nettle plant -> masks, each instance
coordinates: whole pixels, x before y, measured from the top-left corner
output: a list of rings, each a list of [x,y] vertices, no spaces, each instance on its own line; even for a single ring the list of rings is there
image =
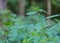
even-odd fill
[[[55,20],[57,21],[56,25],[48,26],[47,27],[47,22],[46,18],[43,14],[37,13],[37,10],[35,13],[35,11],[27,13],[28,16],[24,18],[22,17],[18,17],[14,14],[10,12],[9,14],[7,11],[6,11],[1,18],[2,20],[2,23],[4,27],[3,26],[1,30],[0,28],[0,43],[59,43],[60,41],[60,21],[56,19]],[[6,13],[6,14],[5,15],[5,13]],[[4,18],[2,18],[2,17],[3,17]]]

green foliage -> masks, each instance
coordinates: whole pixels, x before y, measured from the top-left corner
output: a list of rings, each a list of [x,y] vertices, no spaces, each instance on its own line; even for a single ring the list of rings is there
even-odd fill
[[[43,16],[44,15],[37,12],[35,13],[35,12],[32,13],[32,12],[27,13],[29,15],[26,18],[18,17],[14,14],[9,11],[7,12],[7,10],[3,11],[4,13],[3,14],[1,12],[2,15],[1,18],[3,23],[3,26],[6,26],[4,28],[2,27],[2,29],[0,29],[0,43],[59,43],[60,40],[60,21],[57,20],[55,19],[57,22],[56,25],[52,25],[52,26],[47,26],[47,21],[45,16]],[[6,30],[4,30],[5,28]],[[6,16],[6,15],[8,15]],[[52,24],[52,22],[51,23]],[[6,31],[6,30],[8,30]],[[10,13],[9,13],[10,12]],[[32,15],[31,14],[32,14]],[[34,15],[35,14],[35,15]],[[3,17],[3,18],[2,18]],[[3,30],[2,30],[3,29]]]
[[[45,9],[46,7],[46,3],[44,3],[48,1],[42,0],[36,0],[30,3],[31,2],[27,2],[30,0],[26,0],[26,7],[30,7],[27,9],[26,8],[26,12],[29,12],[25,14],[28,16],[24,18],[23,17],[19,17],[15,14],[13,14],[19,11],[18,10],[18,1],[16,0],[8,0],[7,2],[9,3],[7,4],[8,6],[7,5],[8,9],[12,10],[10,11],[8,10],[0,11],[0,18],[2,22],[2,28],[0,28],[0,43],[60,43],[60,21],[56,19],[53,17],[60,16],[59,14],[47,17],[45,17],[45,14],[47,14],[47,12],[41,9]],[[54,9],[53,14],[55,10],[55,12],[58,12],[58,10],[60,14],[60,8],[59,10],[60,4],[60,0],[51,0],[52,4],[52,9],[53,11]],[[52,20],[50,24],[52,25],[48,25],[47,23],[47,19],[51,19],[49,18],[54,18],[54,19],[55,21]],[[10,12],[13,11],[14,13]],[[28,5],[31,4],[33,5]]]
[[[29,0],[24,1],[26,2],[25,7],[26,5],[26,10],[24,11],[28,12],[32,10],[44,9],[47,10],[46,8],[47,4],[47,1],[43,0],[35,0],[33,1]],[[7,0],[7,3],[8,7],[7,5],[8,9],[9,9],[15,13],[18,13],[18,0]],[[54,14],[57,13],[60,13],[60,0],[51,0],[52,6],[52,11],[53,9],[52,13]],[[54,12],[55,12],[55,13],[54,13]]]

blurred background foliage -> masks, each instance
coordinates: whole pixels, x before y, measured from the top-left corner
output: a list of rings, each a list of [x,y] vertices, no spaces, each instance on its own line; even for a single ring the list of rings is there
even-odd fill
[[[30,10],[28,9],[32,10],[44,9],[44,10],[48,9],[46,8],[47,4],[47,0],[25,0],[26,2],[25,6],[26,4],[26,12]],[[15,13],[19,12],[18,11],[18,0],[10,0],[6,1],[8,2],[8,9],[9,9]],[[52,11],[53,9],[52,14],[56,13],[60,13],[60,0],[51,0],[52,6]],[[32,9],[31,8],[32,6]]]
[[[60,0],[51,0],[52,10],[52,15],[50,16],[46,16],[47,14],[47,0],[25,0],[25,9],[26,17],[20,16],[17,15],[19,10],[18,6],[19,8],[19,5],[18,0],[7,0],[7,9],[5,10],[0,10],[0,43],[60,43],[60,20],[59,20],[55,17],[60,17]],[[48,24],[48,20],[52,20],[50,22],[50,24]],[[10,10],[7,10],[8,9]]]

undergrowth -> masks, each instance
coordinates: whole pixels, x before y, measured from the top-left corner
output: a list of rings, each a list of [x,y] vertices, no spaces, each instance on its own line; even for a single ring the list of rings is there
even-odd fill
[[[1,23],[2,25],[0,29],[0,43],[60,43],[60,21],[56,19],[54,19],[55,21],[51,21],[51,25],[49,26],[49,25],[47,25],[47,20],[43,13],[40,13],[40,12],[37,13],[37,11],[32,11],[32,12],[27,13],[28,16],[23,18],[23,17],[19,17],[16,14],[11,13],[11,12],[6,10],[6,11],[0,11],[0,14],[1,15],[0,18],[2,22]],[[56,21],[56,22],[55,22]]]

